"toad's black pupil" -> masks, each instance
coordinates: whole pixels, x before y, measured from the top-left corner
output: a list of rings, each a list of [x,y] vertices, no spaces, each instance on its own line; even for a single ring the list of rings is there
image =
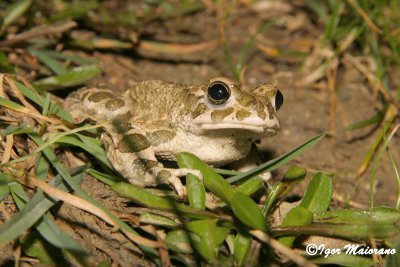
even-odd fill
[[[278,90],[275,97],[275,106],[276,110],[279,110],[283,103],[284,99],[282,93]]]
[[[226,86],[226,85],[219,83],[215,83],[211,85],[210,85],[208,89],[208,95],[210,99],[218,104],[224,103],[225,102],[229,99],[230,95],[229,89]]]

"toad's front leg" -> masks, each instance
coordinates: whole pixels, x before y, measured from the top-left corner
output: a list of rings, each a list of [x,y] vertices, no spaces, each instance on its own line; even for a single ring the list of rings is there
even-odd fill
[[[115,169],[131,183],[140,187],[149,186],[154,186],[160,184],[167,184],[174,188],[180,198],[182,198],[186,195],[186,191],[179,178],[189,173],[191,173],[201,178],[200,171],[188,169],[172,169],[166,168],[156,159],[153,147],[145,136],[144,131],[133,126],[128,130],[122,133],[117,131],[115,125],[106,125],[101,138],[106,147],[107,157]]]

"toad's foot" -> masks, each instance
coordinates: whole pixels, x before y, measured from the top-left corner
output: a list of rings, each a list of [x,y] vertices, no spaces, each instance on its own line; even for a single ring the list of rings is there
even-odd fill
[[[201,180],[204,180],[201,172],[197,170],[185,168],[178,169],[166,168],[159,166],[154,166],[146,170],[146,173],[142,173],[142,179],[138,179],[138,177],[127,178],[129,182],[138,186],[145,186],[161,184],[167,184],[171,186],[176,192],[180,199],[183,199],[186,195],[186,188],[183,186],[179,177],[186,176],[188,174],[192,174],[196,176]],[[142,163],[146,160],[142,159]]]

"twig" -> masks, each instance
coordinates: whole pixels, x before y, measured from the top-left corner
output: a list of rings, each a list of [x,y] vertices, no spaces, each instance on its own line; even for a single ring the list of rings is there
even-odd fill
[[[336,57],[335,59],[332,63],[327,71],[328,88],[329,92],[329,115],[330,113],[329,119],[330,117],[329,127],[332,135],[336,137],[336,123],[335,125],[336,118],[335,113],[336,115],[336,96],[335,92],[336,84],[337,69],[338,65],[338,60]],[[336,139],[331,139],[334,140]]]
[[[7,99],[5,91],[3,86],[4,80],[6,81],[13,92],[21,102],[23,105],[22,107],[18,108],[12,106],[8,106],[7,108],[20,112],[28,116],[33,118],[43,120],[52,123],[56,124],[60,124],[61,120],[57,118],[52,118],[43,115],[38,112],[35,107],[28,102],[17,87],[14,81],[11,77],[10,75],[5,75],[1,74],[0,77],[0,97]]]
[[[318,266],[312,263],[302,256],[296,253],[289,248],[285,246],[278,241],[274,239],[269,237],[268,235],[263,232],[259,230],[252,230],[249,232],[259,240],[267,244],[272,247],[275,251],[278,251],[301,267],[316,267]]]
[[[29,186],[34,186],[40,189],[47,194],[52,197],[60,200],[71,205],[80,209],[88,212],[100,218],[109,224],[118,229],[116,223],[105,213],[100,209],[95,206],[86,200],[56,188],[49,185],[45,182],[41,180],[36,178],[26,177],[23,183]],[[123,230],[124,229],[119,229],[131,240],[136,243],[146,246],[153,247],[158,247],[162,246],[159,242],[144,238],[139,235],[134,234]]]
[[[21,244],[18,244],[16,248],[14,250],[14,263],[15,261],[14,266],[16,267],[20,267],[21,265],[20,260],[21,262]]]
[[[29,185],[37,187],[50,196],[57,199],[69,204],[82,210],[84,210],[101,218],[109,224],[114,227],[118,227],[117,226],[108,215],[89,202],[79,197],[66,192],[56,188],[49,185],[45,182],[39,179],[33,178],[29,178],[27,177],[25,181]]]
[[[15,84],[14,80],[8,75],[7,75],[3,78],[6,80],[10,87],[13,92],[25,107],[31,110],[35,113],[40,114],[25,98],[21,92],[17,87]]]
[[[31,29],[27,31],[14,35],[9,35],[6,40],[0,42],[0,47],[2,47],[11,46],[28,40],[46,35],[48,35],[65,32],[70,30],[78,25],[75,21],[64,21],[62,22],[53,24],[53,25],[38,26]]]
[[[171,266],[170,258],[169,256],[168,249],[164,241],[153,225],[147,225],[142,227],[146,232],[150,233],[155,236],[156,236],[157,240],[160,244],[159,250],[159,254],[162,262],[162,266],[167,267]]]
[[[380,34],[382,33],[382,30],[378,28],[370,18],[369,18],[367,13],[353,0],[347,0],[347,1],[356,11],[364,20],[367,24],[370,29],[375,33]]]
[[[351,200],[346,199],[342,194],[337,193],[333,192],[333,194],[332,199],[333,199],[341,203],[348,204],[350,207],[360,209],[364,209],[368,208],[368,206],[364,204]]]
[[[11,156],[12,149],[14,142],[13,134],[10,134],[6,136],[6,141],[2,158],[1,163],[3,164],[9,161],[9,160]]]
[[[0,76],[0,97],[6,98],[5,97],[5,93],[3,85],[4,81],[5,74],[1,73]]]
[[[140,221],[139,217],[131,214],[128,214],[124,213],[114,210],[113,212],[117,214],[119,218],[128,220],[136,226],[139,227],[146,232],[156,237],[158,242],[160,244],[158,248],[160,257],[162,262],[162,266],[166,267],[171,266],[170,258],[168,253],[168,249],[164,241],[153,225],[140,225]]]
[[[363,74],[373,88],[374,92],[379,91],[384,97],[386,101],[390,102],[394,102],[392,96],[385,90],[383,85],[381,81],[377,79],[373,72],[367,69],[367,67],[361,63],[358,59],[354,57],[349,54],[345,54],[343,60],[344,58],[344,61],[349,63],[355,67],[361,74]],[[377,92],[373,94],[377,95]]]
[[[357,177],[360,178],[364,173],[367,169],[370,164],[373,157],[384,137],[384,135],[383,131],[380,131],[379,135],[378,135],[369,149],[362,163],[357,172]],[[398,109],[395,105],[391,104],[390,104],[386,112],[383,121],[382,119],[382,126],[384,126],[383,124],[387,124],[387,127],[390,127],[394,119],[397,115],[398,113]]]

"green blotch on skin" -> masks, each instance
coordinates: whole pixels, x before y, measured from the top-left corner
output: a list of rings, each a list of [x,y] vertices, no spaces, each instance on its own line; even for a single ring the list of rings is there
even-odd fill
[[[239,110],[236,114],[236,116],[237,120],[241,121],[250,116],[251,114],[251,112],[247,110],[243,109]]]
[[[213,122],[220,122],[226,117],[234,111],[234,110],[231,106],[230,108],[219,110],[214,110],[211,114],[211,118]]]
[[[164,181],[171,177],[171,173],[168,171],[166,170],[162,170],[156,174],[158,175],[156,176],[158,180],[163,181]]]
[[[276,88],[273,84],[265,84],[256,88],[253,92],[256,95],[265,98],[269,99],[273,97],[276,93],[277,89]]]
[[[260,102],[257,102],[257,114],[260,118],[264,120],[265,118],[266,120],[266,113],[264,109],[264,105]]]
[[[129,131],[132,127],[131,123],[129,122],[132,117],[132,113],[128,112],[127,113],[119,115],[115,117],[114,118],[112,122],[114,126],[118,133],[123,133]]]
[[[194,119],[196,118],[205,112],[207,109],[206,105],[204,103],[200,103],[193,111],[192,114],[192,118]]]
[[[145,173],[146,172],[150,169],[159,165],[160,164],[156,161],[145,159],[139,158],[134,160],[132,166],[133,164],[133,169],[141,173]]]
[[[189,94],[185,101],[185,106],[189,108],[190,109],[192,109],[193,106],[197,104],[198,100],[198,98],[193,94]]]
[[[267,118],[266,117],[266,114],[264,110],[266,105],[269,113],[269,119],[273,119],[274,115],[276,115],[275,111],[271,103],[271,100],[275,95],[277,91],[276,87],[272,84],[266,84],[260,86],[256,88],[253,92],[254,95],[262,98],[262,103],[260,102],[257,103],[257,112],[259,117],[263,119]]]
[[[107,109],[111,111],[114,111],[118,109],[119,109],[125,105],[125,103],[122,99],[118,98],[114,98],[109,100],[105,103],[106,110]]]
[[[113,124],[116,129],[118,133],[124,133],[130,130],[132,127],[131,123],[127,122],[114,121]]]
[[[255,102],[255,101],[254,97],[248,94],[241,92],[240,95],[238,95],[236,99],[240,105],[244,106],[245,107],[253,106]]]
[[[269,119],[273,120],[272,119],[274,118],[274,114],[276,117],[276,113],[274,108],[270,102],[269,103],[268,101],[267,106],[269,113]]]
[[[166,143],[170,141],[174,138],[176,134],[173,132],[166,130],[160,130],[158,131],[146,134],[147,139],[148,139],[151,144],[151,145],[156,146],[161,144]]]
[[[112,98],[114,96],[111,92],[107,92],[103,91],[104,92],[98,92],[94,93],[88,97],[88,100],[92,102],[96,102],[96,103],[108,98]]]
[[[118,148],[121,153],[139,152],[144,150],[150,147],[150,144],[146,137],[140,134],[134,133],[135,134],[130,134],[126,135],[120,140]]]

